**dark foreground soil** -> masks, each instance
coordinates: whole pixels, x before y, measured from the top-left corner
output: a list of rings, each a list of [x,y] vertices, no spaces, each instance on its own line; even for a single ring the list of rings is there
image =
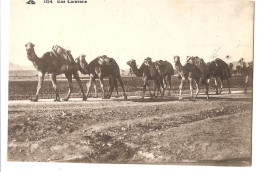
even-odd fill
[[[140,100],[139,97],[130,97],[126,102],[120,98],[110,100],[90,99],[85,102],[78,100],[73,100],[66,102],[40,101],[36,103],[25,101],[9,101],[8,136],[8,161],[40,161],[102,163],[129,163],[172,164],[217,165],[247,166],[251,164],[251,138],[252,116],[252,94],[232,93],[234,94],[211,95],[210,100],[205,100],[205,95],[200,95],[196,101],[189,101],[186,97],[183,101],[178,101],[176,96],[166,97],[163,99],[150,99]]]

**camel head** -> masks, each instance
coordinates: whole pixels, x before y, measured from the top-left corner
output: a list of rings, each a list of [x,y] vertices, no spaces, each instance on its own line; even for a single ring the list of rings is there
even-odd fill
[[[158,60],[160,61],[157,61],[154,63],[155,67],[158,71],[158,72],[161,76],[163,73],[164,68],[163,70],[162,60]]]
[[[35,45],[33,43],[29,42],[26,44],[25,43],[26,51],[29,51],[35,48],[34,47]]]
[[[195,58],[197,62],[198,65],[206,64],[205,63],[203,59],[198,57],[197,55]]]
[[[25,45],[27,54],[27,58],[31,61],[33,61],[36,56],[34,51],[34,47],[35,45],[33,43],[29,42],[26,44]]]
[[[150,66],[152,62],[152,58],[148,57],[145,59],[144,58],[144,63],[146,66]]]
[[[174,56],[174,63],[180,63],[180,57],[178,56]]]
[[[75,59],[76,65],[77,70],[78,70],[83,74],[88,74],[88,70],[87,67],[88,69],[88,64],[85,59],[86,55],[81,54],[80,56]]]
[[[136,60],[133,59],[129,61],[128,60],[127,65],[129,65],[130,67],[136,65]]]

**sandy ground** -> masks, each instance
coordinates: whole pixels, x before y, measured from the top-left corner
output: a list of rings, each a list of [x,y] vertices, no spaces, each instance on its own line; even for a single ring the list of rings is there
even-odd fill
[[[187,97],[182,101],[178,101],[176,96],[153,99],[146,98],[145,100],[141,100],[139,96],[130,96],[126,101],[121,98],[113,98],[109,100],[103,100],[99,98],[89,98],[85,103],[79,99],[71,99],[67,102],[55,102],[49,99],[40,99],[39,102],[31,102],[27,100],[9,101],[8,138],[8,161],[15,161],[82,162],[93,163],[122,163],[177,164],[241,166],[246,166],[251,165],[251,144],[252,110],[252,94],[246,94],[238,91],[231,94],[224,93],[221,95],[210,95],[210,100],[206,100],[204,95],[200,95],[196,101],[189,101]]]

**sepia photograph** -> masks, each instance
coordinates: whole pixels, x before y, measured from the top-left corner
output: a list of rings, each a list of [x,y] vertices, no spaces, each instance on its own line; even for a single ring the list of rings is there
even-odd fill
[[[6,64],[5,76],[8,87],[0,90],[6,94],[6,111],[1,113],[5,120],[6,141],[4,148],[7,156],[2,157],[9,163],[89,164],[154,165],[169,165],[181,167],[189,166],[234,167],[250,168],[252,164],[253,144],[253,120],[256,113],[253,113],[253,99],[255,70],[254,45],[255,2],[246,0],[97,0],[10,0],[8,33],[4,33],[8,39],[5,58]]]

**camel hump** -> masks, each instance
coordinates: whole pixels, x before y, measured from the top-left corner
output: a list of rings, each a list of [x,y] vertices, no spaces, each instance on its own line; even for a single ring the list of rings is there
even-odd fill
[[[171,63],[167,61],[160,60],[158,61],[159,65],[163,66],[162,67],[163,73],[167,74],[174,75],[174,71],[173,67]]]
[[[108,57],[105,55],[101,56],[100,56],[98,61],[99,65],[104,66],[111,69],[112,68],[114,68],[114,70],[119,70],[119,67],[116,61],[112,58]]]
[[[171,63],[167,61],[164,61],[166,70],[169,71],[170,74],[174,75],[174,71],[173,67]]]
[[[229,67],[226,62],[218,58],[216,59],[215,60],[215,61],[220,70],[220,72],[221,72],[223,77],[226,78],[231,78],[231,72]]]

